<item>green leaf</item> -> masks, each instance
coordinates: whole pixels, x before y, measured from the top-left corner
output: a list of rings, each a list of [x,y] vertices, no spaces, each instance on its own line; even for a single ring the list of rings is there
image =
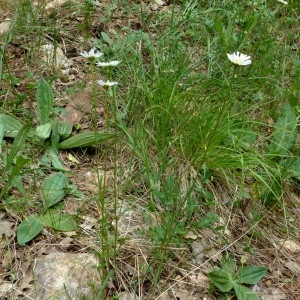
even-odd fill
[[[4,124],[1,124],[0,122],[0,154],[2,151],[2,144],[5,132],[5,128]]]
[[[219,35],[221,39],[223,44],[225,45],[226,43],[226,38],[225,36],[222,22],[220,18],[216,18],[214,23],[215,29]]]
[[[75,220],[72,215],[64,213],[60,211],[49,210],[43,217],[43,220],[46,225],[56,230],[61,231],[73,231],[77,229],[77,224]]]
[[[12,187],[16,187],[20,193],[24,193],[25,192],[22,181],[22,177],[18,174],[11,178],[11,179],[9,183],[9,186]]]
[[[59,123],[58,126],[58,132],[60,136],[64,139],[68,137],[71,133],[72,131],[73,125],[68,123]]]
[[[233,282],[230,274],[226,271],[222,269],[218,268],[217,268],[212,271],[213,272],[208,273],[208,276],[213,284],[220,290],[223,292],[229,292],[233,287]]]
[[[197,221],[197,226],[199,226],[201,228],[210,228],[214,223],[218,222],[219,218],[219,216],[215,214],[211,213],[207,213],[207,215],[205,217],[201,218],[201,219],[198,223]]]
[[[3,172],[6,172],[10,167],[18,152],[22,149],[23,149],[24,145],[25,142],[30,129],[31,128],[29,124],[28,125],[24,125],[19,131],[13,143],[13,146],[11,150],[7,159],[6,165]]]
[[[61,171],[65,171],[65,170],[59,158],[56,154],[54,154],[54,153],[50,155],[51,163],[54,169],[57,170]]]
[[[110,139],[115,135],[106,133],[90,132],[83,132],[85,133],[80,133],[62,142],[58,145],[59,149],[68,149],[81,147],[94,146],[94,147],[98,145],[102,142]]]
[[[53,107],[53,96],[50,85],[42,78],[38,81],[36,96],[37,102],[37,106],[39,123],[42,125],[48,122],[48,119],[51,111]]]
[[[17,240],[20,245],[23,245],[30,241],[35,237],[42,231],[43,227],[43,223],[42,223],[37,215],[30,215],[29,217],[22,221],[22,223],[18,226],[17,231]]]
[[[55,120],[51,120],[52,129],[51,140],[51,144],[53,149],[58,153],[58,145],[59,143],[60,137],[58,129],[58,122]]]
[[[242,267],[238,270],[237,279],[239,283],[250,284],[255,284],[259,282],[265,275],[267,271],[267,268],[258,266],[246,266]]]
[[[232,123],[230,130],[229,138],[224,143],[235,147],[236,148],[241,148],[249,151],[256,140],[257,136],[255,132],[248,125],[248,124],[242,121],[237,120],[233,120]]]
[[[101,32],[101,35],[103,39],[108,45],[112,45],[113,42],[112,41],[109,37],[105,32]]]
[[[289,177],[298,178],[296,179],[300,180],[300,157],[290,157],[286,159],[285,159],[280,162],[281,165],[285,167]]]
[[[233,276],[235,272],[236,268],[235,267],[235,263],[234,259],[232,255],[224,255],[221,260],[221,268],[226,271]]]
[[[15,118],[9,115],[3,114],[1,114],[0,117],[0,124],[3,124],[5,129],[3,130],[5,131],[4,136],[6,137],[15,138],[19,131],[22,127],[23,126],[21,122]]]
[[[294,145],[296,140],[297,134],[297,118],[295,113],[293,109],[289,103],[283,103],[281,110],[281,115],[278,119],[274,127],[274,131],[272,139],[270,145],[266,146],[266,151],[271,154],[282,155],[288,155],[289,151]]]
[[[16,158],[16,162],[11,171],[8,178],[8,182],[9,186],[15,186],[20,190],[18,191],[23,191],[23,188],[20,174],[19,174],[21,169],[29,162],[30,162],[30,159],[24,158],[23,156],[19,156]],[[17,178],[15,177],[18,176]]]
[[[58,172],[47,177],[41,187],[41,191],[40,192],[44,207],[46,209],[54,205],[63,199],[66,195],[65,188],[67,184],[67,178],[66,174],[62,172]]]
[[[51,124],[49,121],[48,123],[41,125],[37,127],[35,132],[36,136],[42,139],[46,139],[49,138],[49,137],[51,133]]]
[[[234,289],[235,292],[238,300],[259,300],[259,297],[253,292],[248,288],[243,286],[236,283],[233,283]]]

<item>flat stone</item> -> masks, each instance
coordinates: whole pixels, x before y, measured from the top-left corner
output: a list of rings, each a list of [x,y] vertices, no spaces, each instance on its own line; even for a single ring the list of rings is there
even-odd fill
[[[11,21],[9,20],[7,20],[1,23],[0,24],[0,35],[6,34],[9,30],[11,23]]]
[[[300,253],[300,245],[294,241],[292,240],[286,240],[285,242],[284,240],[282,246],[289,251],[294,254],[299,253]]]
[[[97,259],[94,255],[85,253],[74,254],[66,253],[52,253],[36,259],[33,270],[36,290],[36,294],[34,299],[39,300],[52,299],[69,300],[70,298],[74,300],[81,299],[85,297],[88,299],[93,299],[93,291],[90,284],[98,286],[100,285],[100,277],[95,267],[96,267],[98,263]]]

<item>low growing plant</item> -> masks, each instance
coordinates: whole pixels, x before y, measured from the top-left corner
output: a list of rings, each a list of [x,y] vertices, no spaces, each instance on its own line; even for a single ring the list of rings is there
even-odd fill
[[[232,256],[222,257],[221,266],[216,268],[208,274],[209,279],[211,280],[211,284],[220,290],[224,295],[228,295],[233,289],[236,296],[238,300],[258,300],[259,298],[256,293],[252,292],[253,291],[244,285],[254,285],[258,283],[265,275],[267,271],[267,268],[258,266],[241,266],[237,271],[234,260]]]
[[[24,244],[28,242],[38,235],[45,225],[57,230],[64,231],[76,230],[77,225],[75,220],[71,215],[61,212],[61,207],[57,208],[53,207],[65,197],[68,184],[66,172],[59,158],[58,153],[60,149],[68,149],[81,147],[96,146],[100,143],[113,137],[113,135],[108,133],[101,133],[96,131],[84,132],[71,137],[72,129],[72,124],[59,122],[53,112],[54,108],[54,100],[51,88],[47,81],[42,78],[38,82],[36,95],[37,105],[37,113],[38,125],[35,129],[29,124],[23,125],[18,119],[6,114],[0,114],[0,143],[3,144],[5,138],[10,138],[14,139],[13,143],[11,148],[1,152],[1,157],[4,163],[2,171],[3,175],[1,181],[4,185],[0,193],[0,197],[6,197],[8,192],[11,187],[16,187],[21,193],[25,193],[22,183],[22,170],[31,160],[23,153],[28,144],[33,144],[39,147],[46,152],[40,160],[39,166],[43,166],[47,169],[51,170],[52,168],[59,171],[48,176],[45,180],[40,189],[40,198],[43,204],[42,208],[38,214],[32,214],[25,218],[17,228],[17,239],[19,244]]]

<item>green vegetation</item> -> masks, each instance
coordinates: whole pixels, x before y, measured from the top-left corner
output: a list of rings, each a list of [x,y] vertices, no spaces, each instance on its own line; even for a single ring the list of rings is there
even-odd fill
[[[222,268],[217,268],[212,271],[208,275],[213,285],[214,285],[224,293],[229,293],[233,288],[238,300],[245,299],[259,299],[257,295],[248,288],[242,285],[243,284],[253,285],[258,283],[261,279],[267,273],[267,268],[255,266],[243,266],[235,273],[235,263],[232,257],[223,257],[220,263]]]
[[[259,299],[250,287],[258,283],[267,273],[267,269],[276,258],[279,240],[295,240],[300,224],[296,214],[299,203],[300,159],[299,141],[300,105],[300,63],[299,56],[300,4],[295,0],[286,5],[278,1],[210,1],[194,0],[144,3],[115,0],[105,4],[90,0],[67,2],[58,8],[50,9],[44,2],[34,6],[31,1],[17,1],[15,10],[7,0],[0,7],[4,11],[8,11],[11,21],[9,31],[0,36],[0,209],[7,218],[17,223],[16,234],[19,249],[29,249],[32,243],[42,243],[47,237],[41,232],[46,226],[59,242],[62,232],[76,231],[78,241],[86,235],[80,226],[86,216],[95,218],[97,222],[91,233],[96,243],[82,247],[99,255],[99,272],[104,279],[100,288],[95,286],[95,299],[117,299],[120,291],[128,290],[144,299],[156,299],[176,286],[176,280],[188,281],[190,275],[204,274],[228,299],[236,294],[237,299]],[[201,262],[195,260],[194,241],[209,243]],[[202,293],[220,300],[218,292],[207,286]],[[97,190],[87,187],[87,175],[94,174]],[[248,259],[250,267],[228,256],[228,252]],[[107,67],[97,66],[97,62],[118,61]],[[238,57],[239,61],[232,61],[232,54],[238,52],[247,55]],[[52,52],[42,51],[44,45],[52,45]],[[70,201],[76,203],[76,210],[69,212]],[[78,101],[83,90],[86,96],[82,102]],[[130,276],[125,272],[125,266],[130,266]],[[218,253],[228,257],[219,260]],[[5,247],[11,249],[11,240]],[[285,280],[282,276],[275,281]]]

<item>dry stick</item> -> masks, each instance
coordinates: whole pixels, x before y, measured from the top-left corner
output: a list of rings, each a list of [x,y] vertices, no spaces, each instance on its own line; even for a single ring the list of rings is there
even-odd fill
[[[167,292],[171,289],[176,285],[181,282],[190,275],[194,273],[195,271],[199,269],[204,265],[215,257],[222,253],[224,251],[228,249],[236,243],[251,231],[262,219],[264,219],[267,214],[261,218],[260,221],[257,222],[243,234],[237,239],[233,242],[227,246],[226,246],[219,251],[204,262],[200,265],[196,267],[196,268],[189,272],[175,283],[173,284],[166,290],[156,298],[154,299],[157,300],[162,296],[160,295],[162,295]]]

